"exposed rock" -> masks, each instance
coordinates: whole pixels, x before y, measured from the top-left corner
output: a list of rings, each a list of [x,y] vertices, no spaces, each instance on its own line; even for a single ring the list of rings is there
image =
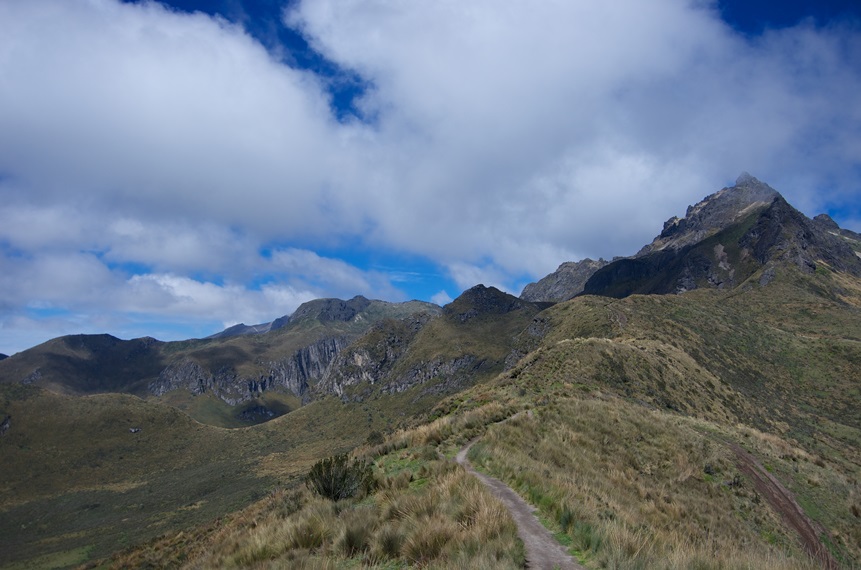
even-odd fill
[[[733,288],[761,269],[760,284],[767,285],[774,277],[775,264],[790,264],[809,274],[822,264],[833,270],[861,276],[861,263],[850,242],[837,231],[829,220],[813,221],[794,209],[778,193],[765,208],[750,200],[762,196],[769,191],[765,185],[756,186],[748,180],[740,192],[747,197],[740,201],[731,198],[732,189],[723,190],[722,202],[737,204],[746,215],[739,218],[721,207],[720,219],[737,221],[698,241],[676,249],[677,243],[665,242],[662,247],[634,257],[619,260],[597,271],[584,287],[584,293],[616,297],[623,297],[633,294],[657,294],[680,293],[700,287]],[[715,202],[707,199],[709,203],[688,209],[696,216],[714,206]],[[702,231],[684,233],[685,239]],[[676,227],[687,227],[682,222]]]
[[[442,308],[444,315],[449,318],[455,318],[462,323],[480,316],[505,314],[510,312],[523,309],[527,302],[502,291],[494,287],[486,287],[481,283],[466,291],[451,303]]]
[[[4,435],[8,432],[11,427],[11,415],[6,415],[0,424],[0,436]]]
[[[349,342],[344,338],[334,337],[321,339],[295,352],[292,356],[265,364],[267,372],[254,377],[242,377],[231,367],[221,367],[213,373],[203,368],[200,364],[189,358],[173,363],[160,373],[158,379],[149,385],[149,390],[153,395],[160,396],[175,389],[185,389],[196,396],[209,391],[230,405],[236,405],[257,397],[265,391],[280,388],[301,397],[307,392],[310,382],[315,382],[321,379],[336,356]]]
[[[41,370],[37,368],[21,380],[21,384],[28,385],[32,384],[36,382],[42,378]]]
[[[364,383],[370,387],[386,380],[392,372],[393,368],[404,354],[417,334],[435,316],[427,313],[418,313],[407,319],[395,320],[386,320],[378,323],[360,339],[338,355],[328,374],[317,385],[317,391],[322,394],[329,393],[343,397],[347,388]]]
[[[523,290],[520,296],[521,299],[534,302],[561,302],[569,299],[582,292],[586,282],[595,272],[610,263],[604,259],[594,260],[587,258],[577,262],[566,262],[561,264],[556,271],[546,276],[537,282],[528,284]]]
[[[404,374],[390,380],[386,385],[381,388],[381,392],[385,394],[393,394],[405,391],[413,387],[441,377],[445,380],[458,380],[459,373],[466,371],[475,372],[480,366],[481,362],[473,355],[466,355],[455,359],[444,361],[438,358],[431,361],[417,365]],[[458,384],[463,383],[466,379],[460,377]],[[449,387],[445,386],[441,391]]]
[[[820,263],[824,263],[833,270],[849,273],[856,276],[861,276],[861,262],[852,247],[841,235],[838,227],[835,233],[831,224],[820,217],[818,222],[809,219],[785,201],[782,197],[778,196],[750,230],[739,241],[740,245],[750,250],[755,258],[764,265],[770,261],[782,261],[794,264],[801,269],[808,272],[814,271]]]
[[[779,194],[775,190],[747,173],[742,173],[736,181],[735,186],[722,189],[718,192],[708,196],[698,203],[688,207],[684,218],[672,217],[666,222],[660,235],[655,238],[652,243],[643,247],[634,257],[641,257],[657,251],[668,249],[675,250],[697,243],[739,221],[756,208],[766,208]]]

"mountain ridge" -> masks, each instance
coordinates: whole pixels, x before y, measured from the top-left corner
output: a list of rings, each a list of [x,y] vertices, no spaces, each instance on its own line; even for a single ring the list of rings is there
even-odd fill
[[[861,254],[861,235],[840,228],[829,216],[822,214],[811,220],[790,205],[776,190],[747,173],[742,173],[732,187],[726,187],[689,206],[683,218],[674,216],[665,222],[661,233],[632,256],[617,258],[599,265],[589,260],[563,263],[555,272],[525,287],[521,295],[533,300],[562,301],[584,293],[616,297],[634,294],[665,294],[682,293],[699,287],[734,288],[762,267],[766,272],[764,282],[768,281],[771,270],[765,267],[779,258],[795,262],[813,271],[821,261],[828,267],[858,275],[861,267],[856,258]],[[749,227],[740,236],[736,230],[745,222]],[[577,280],[573,282],[569,275],[574,268],[577,272]],[[710,249],[703,246],[708,241]],[[792,226],[788,233],[785,226]]]

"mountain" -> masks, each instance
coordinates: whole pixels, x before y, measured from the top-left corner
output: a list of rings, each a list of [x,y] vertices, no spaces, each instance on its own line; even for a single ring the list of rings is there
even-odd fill
[[[597,271],[610,263],[604,259],[594,260],[587,258],[576,262],[563,262],[556,271],[546,276],[537,282],[526,285],[520,296],[523,300],[538,302],[560,302],[565,301],[582,292],[587,280]]]
[[[362,296],[357,296],[347,301],[336,299],[318,299],[302,304],[293,314],[280,317],[271,322],[254,325],[237,324],[206,338],[214,339],[253,334],[261,334],[286,327],[292,320],[315,319],[322,322],[331,321],[348,322],[362,312],[369,312],[384,313],[394,316],[401,315],[405,316],[411,313],[426,310],[433,304],[416,301],[412,301],[404,303],[390,303],[382,301],[371,301]]]
[[[703,234],[708,236],[697,242],[689,243],[689,236],[703,232],[698,224],[691,224],[696,228],[675,237],[674,231],[666,232],[652,243],[661,246],[642,250],[636,257],[618,260],[599,270],[587,282],[582,293],[616,297],[622,297],[634,294],[658,294],[679,293],[699,288],[735,288],[756,274],[763,285],[773,278],[775,266],[789,263],[804,272],[835,271],[861,276],[861,261],[845,238],[828,231],[793,208],[778,194],[771,203],[754,202],[742,209],[729,225]],[[674,223],[673,228],[685,228],[685,219]],[[704,210],[712,203],[707,198]],[[719,194],[714,201],[723,201]]]
[[[440,317],[383,321],[339,354],[329,373],[318,385],[319,389],[337,394],[347,400],[362,401],[374,395],[396,394],[421,386],[421,393],[447,394],[500,373],[509,365],[517,334],[543,309],[543,305],[525,301],[492,287],[477,285],[463,293],[451,303],[445,306]]]
[[[468,445],[471,464],[510,487],[532,506],[557,538],[589,568],[855,568],[861,566],[861,415],[861,239],[826,216],[808,219],[765,183],[747,175],[667,222],[659,235],[633,257],[616,259],[592,270],[588,261],[563,265],[520,298],[478,284],[447,305],[389,305],[363,298],[312,300],[262,332],[172,343],[80,335],[51,341],[0,362],[0,457],[4,466],[0,488],[0,567],[354,567],[523,568],[527,557],[507,511],[452,459]],[[314,494],[302,481],[317,461],[346,451],[373,468],[360,494],[335,503]]]
[[[416,313],[438,315],[442,310],[436,305],[420,302],[392,303],[356,297],[350,300],[320,299],[303,304],[291,315],[272,322],[267,333],[222,336],[167,343],[148,338],[125,341],[108,335],[73,335],[52,340],[3,360],[0,366],[0,383],[22,383],[74,395],[119,392],[160,399],[178,407],[202,422],[229,427],[268,420],[298,407],[310,397],[310,387],[322,378],[338,352],[380,320],[405,318]]]
[[[0,360],[2,360],[8,358],[8,355],[7,355],[0,353]]]
[[[734,186],[725,188],[705,198],[695,205],[689,206],[683,218],[673,217],[665,222],[661,234],[637,253],[635,257],[640,257],[662,250],[678,250],[690,245],[698,243],[740,221],[754,211],[768,206],[779,194],[774,189],[747,173],[742,173],[737,179]]]
[[[664,223],[662,232],[634,256],[614,259],[612,263],[587,261],[563,263],[557,271],[524,289],[521,298],[537,301],[561,301],[582,294],[622,297],[634,294],[662,294],[679,293],[698,288],[734,288],[762,268],[783,260],[792,262],[808,271],[831,269],[859,275],[861,264],[854,252],[861,251],[861,236],[848,230],[842,230],[828,215],[821,215],[811,220],[796,210],[774,189],[744,172],[732,187],[724,188],[688,208],[683,218],[673,217]],[[768,281],[773,272],[767,270],[762,279]]]

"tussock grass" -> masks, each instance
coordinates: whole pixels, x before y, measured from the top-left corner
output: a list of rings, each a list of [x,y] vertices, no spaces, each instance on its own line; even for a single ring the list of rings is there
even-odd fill
[[[563,400],[491,427],[479,443],[473,446],[469,457],[475,464],[503,480],[540,509],[550,527],[564,535],[581,558],[596,566],[614,568],[816,568],[794,539],[752,489],[732,483],[738,474],[728,450],[697,430],[693,422],[663,412],[646,410],[617,400],[570,400]]]
[[[524,552],[514,524],[505,508],[457,464],[440,456],[432,444],[440,431],[447,432],[450,427],[496,418],[502,409],[495,404],[484,409],[470,411],[468,418],[440,420],[415,430],[399,432],[380,445],[362,448],[361,454],[375,463],[375,488],[368,494],[336,502],[319,497],[305,487],[274,493],[219,526],[218,530],[200,538],[204,546],[186,553],[187,558],[175,566],[185,568],[341,568],[347,566],[379,568],[419,567],[434,568],[522,568]],[[146,549],[138,549],[114,560],[114,568],[136,566],[142,559],[159,564],[159,552],[172,553],[171,547],[152,545]]]

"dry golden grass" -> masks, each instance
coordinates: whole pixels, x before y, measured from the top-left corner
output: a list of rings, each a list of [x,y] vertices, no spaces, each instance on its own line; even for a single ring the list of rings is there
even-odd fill
[[[420,567],[435,568],[521,568],[524,560],[523,546],[516,534],[516,528],[506,509],[458,465],[440,457],[432,444],[442,430],[451,435],[449,428],[495,417],[502,410],[495,404],[486,409],[472,412],[458,419],[439,420],[416,430],[400,432],[384,444],[363,450],[364,454],[376,458],[376,489],[368,496],[336,502],[318,497],[304,487],[276,492],[214,528],[198,532],[196,548],[185,548],[181,562],[176,559],[177,543],[165,538],[117,557],[111,562],[114,568],[170,565],[190,569],[221,568],[341,568],[346,566],[380,568]]]
[[[539,509],[552,528],[590,565],[612,568],[718,569],[723,568],[816,568],[765,503],[739,479],[730,452],[684,418],[618,401],[565,399],[492,427],[470,453],[472,462],[505,481]]]

